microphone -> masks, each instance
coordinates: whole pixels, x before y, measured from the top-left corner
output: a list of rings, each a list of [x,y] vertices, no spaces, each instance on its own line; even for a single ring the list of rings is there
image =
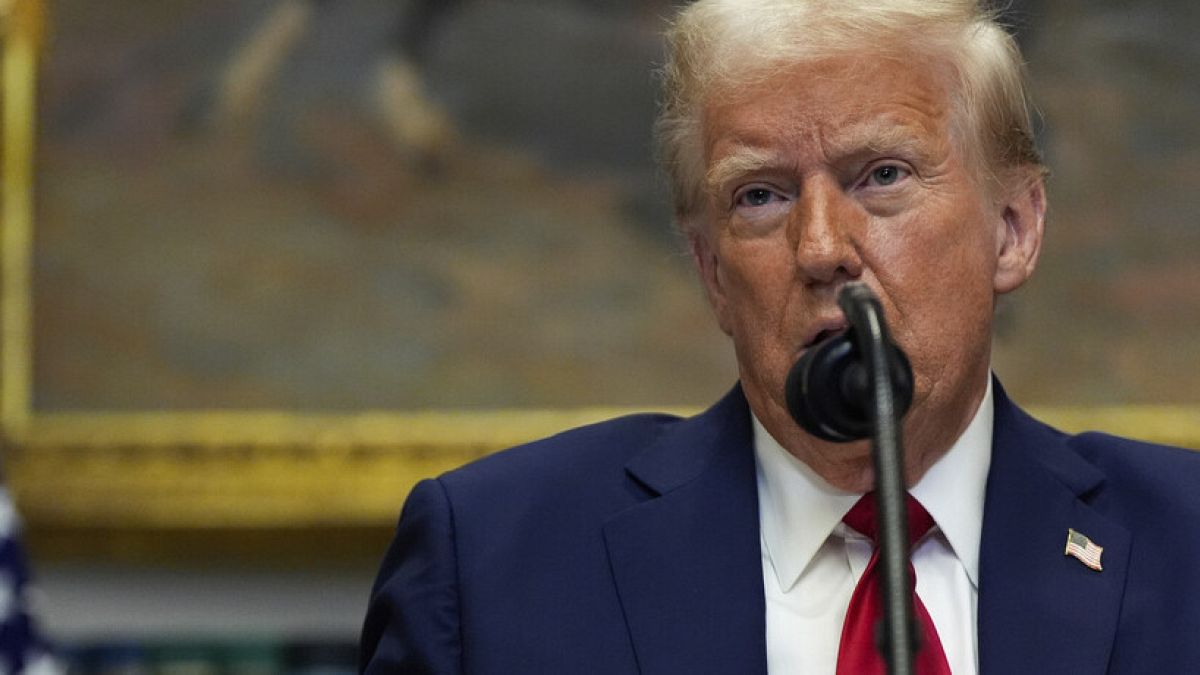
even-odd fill
[[[908,568],[908,541],[903,464],[902,433],[899,422],[912,403],[913,381],[911,366],[903,351],[890,339],[879,300],[864,283],[845,284],[837,298],[851,329],[806,351],[788,374],[785,396],[790,414],[810,434],[830,441],[845,442],[871,437],[875,478],[875,497],[879,513],[881,597],[885,610],[877,647],[891,675],[913,675],[913,655],[919,647],[919,628],[915,624]]]
[[[889,375],[897,417],[902,417],[912,403],[913,379],[911,366],[905,354],[889,337],[880,302],[868,286],[860,282],[845,285],[839,294],[838,302],[851,326],[847,331],[810,348],[792,367],[786,381],[785,399],[789,413],[800,426],[812,435],[832,442],[850,442],[871,436],[874,422],[873,394],[866,361],[870,350],[866,313],[876,314],[887,357]]]

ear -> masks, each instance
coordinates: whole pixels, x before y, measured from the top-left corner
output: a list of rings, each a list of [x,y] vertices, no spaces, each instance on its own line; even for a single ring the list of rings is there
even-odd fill
[[[731,336],[730,325],[728,319],[728,306],[722,283],[718,257],[710,240],[711,232],[698,232],[693,230],[687,235],[693,259],[705,288],[707,297],[716,317],[721,330]]]
[[[1035,176],[999,206],[1002,210],[997,233],[997,264],[992,285],[996,293],[1005,294],[1017,289],[1032,275],[1037,263],[1043,238],[1046,212],[1045,186],[1041,176]]]

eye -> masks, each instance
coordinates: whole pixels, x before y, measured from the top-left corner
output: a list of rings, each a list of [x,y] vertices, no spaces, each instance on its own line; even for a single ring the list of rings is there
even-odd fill
[[[754,208],[766,206],[773,203],[781,200],[782,196],[774,190],[763,186],[755,186],[743,190],[736,194],[734,199],[735,203],[735,207],[747,207]]]
[[[733,191],[728,214],[732,222],[738,223],[743,234],[756,236],[772,230],[784,220],[795,200],[795,194],[788,184],[781,185],[774,182],[761,181],[744,183]]]
[[[909,176],[911,172],[903,167],[896,164],[883,164],[873,168],[870,172],[865,182],[867,186],[874,186],[885,187],[893,185]]]
[[[766,187],[750,187],[752,188],[741,193],[737,198],[737,204],[740,207],[763,207],[779,198],[774,191],[766,189]]]

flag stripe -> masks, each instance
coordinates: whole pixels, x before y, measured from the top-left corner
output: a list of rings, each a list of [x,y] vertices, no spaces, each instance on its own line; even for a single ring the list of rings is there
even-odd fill
[[[1076,558],[1090,568],[1098,571],[1102,571],[1101,558],[1103,548],[1095,544],[1087,537],[1069,528],[1065,554]]]

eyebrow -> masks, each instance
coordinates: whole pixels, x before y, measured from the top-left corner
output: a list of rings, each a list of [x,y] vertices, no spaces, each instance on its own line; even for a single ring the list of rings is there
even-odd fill
[[[741,176],[758,172],[769,169],[782,167],[786,164],[781,153],[767,149],[744,145],[739,145],[735,151],[713,164],[706,173],[705,182],[710,191],[716,192],[727,182]]]
[[[852,158],[866,154],[879,154],[894,153],[913,157],[928,161],[932,154],[932,150],[926,141],[927,136],[909,125],[895,124],[869,123],[852,130],[841,138],[831,140],[826,147],[827,154],[834,159]]]

